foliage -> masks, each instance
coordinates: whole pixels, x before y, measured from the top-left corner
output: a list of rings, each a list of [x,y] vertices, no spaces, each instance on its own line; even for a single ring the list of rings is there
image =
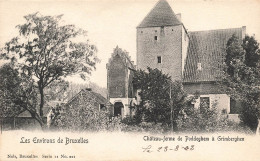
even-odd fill
[[[121,131],[126,132],[140,132],[156,134],[160,134],[168,132],[170,128],[165,125],[162,125],[162,123],[156,123],[158,124],[153,123],[143,122],[137,125],[128,125],[122,124],[125,126],[122,126]]]
[[[81,108],[77,110],[71,110],[66,112],[68,113],[64,113],[59,115],[58,114],[52,126],[52,129],[64,130],[69,131],[67,130],[76,131],[88,131],[92,132],[105,131],[120,131],[122,127],[121,119],[119,118],[112,118],[114,119],[109,118],[109,114],[108,111],[100,111],[92,107],[88,106],[85,107],[87,108]]]
[[[54,113],[54,117],[53,128],[64,130],[81,131],[103,131],[108,130],[112,131],[116,130],[120,130],[121,119],[117,118],[112,119],[109,117],[110,113],[109,110],[105,108],[103,109],[99,109],[100,101],[101,101],[99,97],[95,96],[92,92],[92,91],[85,90],[81,90],[78,94],[73,97],[69,102],[56,108]]]
[[[4,64],[0,69],[0,82],[1,80],[0,89],[0,106],[1,110],[0,117],[6,117],[15,115],[17,111],[21,111],[23,108],[13,103],[15,101],[12,95],[15,95],[17,91],[16,89],[20,90],[19,88],[21,83],[21,79],[19,78],[18,71],[12,68],[10,64]],[[12,90],[11,94],[7,91]],[[15,88],[15,92],[14,90]]]
[[[253,37],[246,36],[242,43],[241,43],[237,37],[233,35],[228,41],[227,44],[226,53],[224,73],[222,79],[221,86],[223,90],[233,98],[233,99],[242,103],[242,107],[240,117],[241,121],[246,125],[253,131],[256,129],[258,120],[260,116],[260,82],[259,84],[260,76],[259,70],[260,62],[260,54],[259,45],[255,38]]]
[[[136,125],[140,123],[141,122],[137,120],[135,116],[131,117],[127,116],[121,120],[122,123],[126,125]]]
[[[13,117],[17,115],[26,110],[30,112],[32,116],[34,116],[37,121],[42,124],[43,123],[40,118],[35,109],[35,107],[37,103],[37,93],[35,90],[34,85],[31,79],[31,77],[24,75],[22,77],[17,68],[16,70],[12,64],[4,64],[0,69],[0,99],[1,117]]]
[[[24,16],[26,23],[18,26],[19,31],[19,35],[6,43],[4,48],[1,51],[1,58],[9,60],[17,68],[19,68],[20,76],[23,78],[30,78],[29,84],[34,84],[30,87],[36,87],[40,96],[39,107],[39,113],[41,118],[43,115],[43,108],[45,101],[45,95],[44,90],[56,81],[61,81],[64,77],[75,74],[80,74],[82,79],[86,79],[86,74],[90,74],[95,67],[98,60],[95,54],[98,50],[95,46],[90,44],[88,40],[85,40],[86,36],[86,31],[75,27],[74,25],[69,25],[63,24],[62,15],[54,16],[43,16],[39,13],[35,13]],[[37,106],[33,106],[35,111]],[[79,42],[80,39],[84,42]]]
[[[44,94],[46,98],[47,103],[48,102],[53,101],[64,101],[64,99],[66,95],[67,91],[68,93],[69,82],[64,80],[58,80],[60,81],[55,81],[50,84],[50,85],[45,88]]]
[[[215,107],[211,108],[202,104],[201,105],[198,109],[194,108],[187,108],[185,109],[186,115],[183,117],[179,117],[178,121],[178,125],[179,131],[184,132],[190,132],[194,133],[209,132],[246,132],[251,131],[246,128],[233,121],[228,119],[228,115],[216,109]]]
[[[170,125],[172,123],[176,130],[177,126],[175,121],[180,114],[182,113],[182,109],[187,105],[190,100],[187,99],[186,95],[183,90],[181,82],[172,82],[170,77],[168,75],[164,74],[160,70],[156,69],[152,69],[148,67],[148,72],[141,70],[136,71],[133,79],[133,83],[136,89],[140,89],[139,95],[141,96],[141,101],[139,105],[137,105],[137,109],[135,118],[139,123],[143,121],[158,124],[156,123],[161,123],[166,126]],[[171,111],[173,117],[171,120]]]
[[[247,34],[243,40],[242,46],[245,51],[245,64],[250,67],[255,67],[259,66],[259,61],[260,57],[259,50],[259,44],[252,35],[251,37],[249,36]]]

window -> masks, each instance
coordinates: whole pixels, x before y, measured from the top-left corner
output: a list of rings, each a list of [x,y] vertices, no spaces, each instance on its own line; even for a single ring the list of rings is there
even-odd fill
[[[157,36],[154,36],[154,40],[158,41],[157,40]]]
[[[231,98],[230,101],[230,114],[239,114],[241,107],[241,102],[235,100]]]
[[[157,32],[157,30],[154,31]]]
[[[194,109],[194,104],[196,103],[190,102],[188,104],[188,108],[193,109]]]
[[[157,63],[161,63],[162,59],[161,61],[161,56],[157,56]]]
[[[209,108],[210,106],[210,98],[208,97],[200,97],[200,106],[201,110],[203,108]]]
[[[100,104],[100,111],[103,110],[105,110],[105,105],[104,104]]]
[[[143,33],[143,31],[140,32]]]

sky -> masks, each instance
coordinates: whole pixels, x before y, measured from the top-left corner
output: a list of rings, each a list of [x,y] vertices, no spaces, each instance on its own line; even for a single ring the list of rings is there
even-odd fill
[[[89,76],[89,80],[101,86],[106,88],[107,84],[107,79],[106,64],[111,56],[113,50],[117,45],[124,50],[128,51],[131,59],[136,62],[136,28],[139,24],[159,0],[71,0],[58,0],[54,1],[46,0],[0,0],[0,47],[3,47],[4,43],[8,41],[19,33],[14,26],[25,23],[23,16],[33,13],[39,12],[43,15],[58,15],[63,14],[63,20],[67,23],[74,24],[79,27],[88,31],[88,37],[91,43],[95,44],[98,49],[97,55],[101,61],[96,67],[97,69]],[[255,35],[256,39],[260,42],[260,0],[172,0],[167,0],[175,13],[181,13],[183,23],[188,31],[195,31],[219,29],[232,28],[236,28],[246,26],[247,35]],[[69,77],[69,81],[80,83],[86,83],[77,76]]]

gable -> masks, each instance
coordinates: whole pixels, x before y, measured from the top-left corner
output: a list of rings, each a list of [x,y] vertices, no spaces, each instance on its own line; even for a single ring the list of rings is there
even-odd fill
[[[131,58],[126,51],[124,51],[120,48],[117,46],[112,54],[112,56],[107,64],[107,81],[108,94],[110,98],[123,98],[128,96],[126,95],[132,96],[133,91],[132,87],[132,83],[130,83],[131,79],[129,78],[132,76],[133,72],[131,71],[135,69],[135,67],[132,61],[131,62]]]
[[[71,106],[75,106],[75,107],[79,105],[81,105],[83,106],[87,104],[91,104],[97,107],[98,109],[100,103],[101,104],[106,104],[107,102],[107,100],[101,95],[92,91],[89,89],[83,89],[69,101],[68,102],[65,106],[67,107]]]

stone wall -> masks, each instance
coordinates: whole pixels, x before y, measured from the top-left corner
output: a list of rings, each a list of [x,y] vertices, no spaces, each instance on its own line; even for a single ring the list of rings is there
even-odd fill
[[[122,58],[118,55],[116,55],[110,64],[108,72],[108,88],[109,98],[122,98],[126,97],[126,89],[127,85],[126,82],[127,74],[127,70],[124,63]]]
[[[186,50],[182,50],[182,45],[183,30],[183,25],[178,25],[176,26],[155,27],[145,28],[137,28],[137,68],[145,70],[149,67],[153,68],[157,68],[165,73],[169,74],[173,80],[181,80],[182,76],[182,62],[185,60],[182,60],[182,51],[184,52]],[[157,58],[159,56],[161,56],[161,63],[158,63]]]

